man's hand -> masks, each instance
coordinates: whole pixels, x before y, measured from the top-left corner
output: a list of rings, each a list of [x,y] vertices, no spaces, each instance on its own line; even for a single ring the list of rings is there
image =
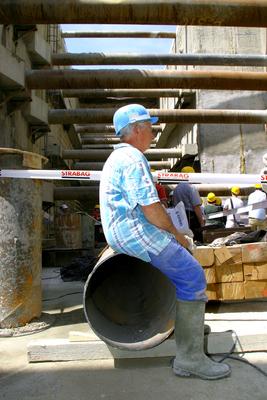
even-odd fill
[[[187,249],[189,249],[190,245],[190,242],[189,241],[184,235],[177,231],[177,234],[174,235],[176,240],[184,247]]]

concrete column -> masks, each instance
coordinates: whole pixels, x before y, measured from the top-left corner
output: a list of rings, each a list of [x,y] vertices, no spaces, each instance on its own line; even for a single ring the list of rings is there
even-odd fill
[[[0,178],[0,255],[1,259],[0,268],[0,328],[12,328],[25,325],[35,317],[39,317],[41,313],[41,259],[42,205],[41,182],[37,180],[8,178]],[[37,154],[6,148],[0,148],[0,169],[23,169],[42,168],[42,162],[45,158]]]

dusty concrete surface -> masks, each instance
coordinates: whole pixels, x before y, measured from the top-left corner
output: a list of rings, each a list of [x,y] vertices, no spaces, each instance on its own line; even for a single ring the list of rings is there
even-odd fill
[[[267,378],[255,369],[245,363],[233,360],[226,360],[232,366],[232,374],[229,378],[219,381],[210,382],[192,378],[179,378],[174,376],[170,367],[170,359],[130,360],[121,360],[115,363],[109,360],[33,363],[29,364],[27,360],[26,347],[28,342],[35,339],[48,338],[67,338],[69,330],[88,331],[88,326],[83,315],[83,310],[81,305],[83,284],[76,282],[64,283],[58,278],[43,280],[43,299],[55,299],[43,302],[43,312],[54,314],[55,320],[52,327],[40,333],[20,337],[6,338],[0,338],[0,399],[11,400],[18,398],[22,400],[37,399],[46,400],[54,398],[58,400],[69,400],[74,398],[80,400],[117,399],[141,400],[145,399],[162,400],[176,399],[187,400],[240,400],[266,400],[267,386]],[[213,305],[206,316],[213,330],[223,330],[230,327],[233,321],[227,321],[226,313],[236,310],[239,318],[243,304],[229,304]],[[267,373],[267,353],[256,352],[243,355],[246,359],[261,368]],[[267,309],[267,302],[257,302],[246,304],[248,319],[247,326],[250,330],[253,323],[249,317],[250,311],[266,313]],[[50,269],[44,271],[44,277],[56,276],[57,272]],[[79,292],[69,296],[59,297],[71,292]],[[266,319],[261,319],[262,327],[266,326]],[[243,323],[246,318],[243,312]],[[238,325],[238,321],[233,322]]]

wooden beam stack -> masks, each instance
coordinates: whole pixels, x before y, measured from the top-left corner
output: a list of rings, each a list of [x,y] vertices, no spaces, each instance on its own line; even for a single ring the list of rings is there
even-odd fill
[[[207,281],[207,293],[209,300],[238,300],[260,298],[267,298],[267,242],[257,242],[259,243],[241,244],[239,245],[218,247],[214,248],[205,246],[200,246],[195,250],[193,255],[200,263],[204,269]]]

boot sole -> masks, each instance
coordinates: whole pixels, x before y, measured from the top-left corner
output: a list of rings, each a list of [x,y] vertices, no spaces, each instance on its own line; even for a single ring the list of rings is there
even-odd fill
[[[174,372],[174,369],[173,371],[176,376],[184,377],[188,377],[192,376],[193,377],[197,377],[206,380],[217,380],[225,378],[231,375],[231,368],[227,373],[221,374],[223,375],[209,376],[189,371],[184,370],[180,368],[176,368]]]

